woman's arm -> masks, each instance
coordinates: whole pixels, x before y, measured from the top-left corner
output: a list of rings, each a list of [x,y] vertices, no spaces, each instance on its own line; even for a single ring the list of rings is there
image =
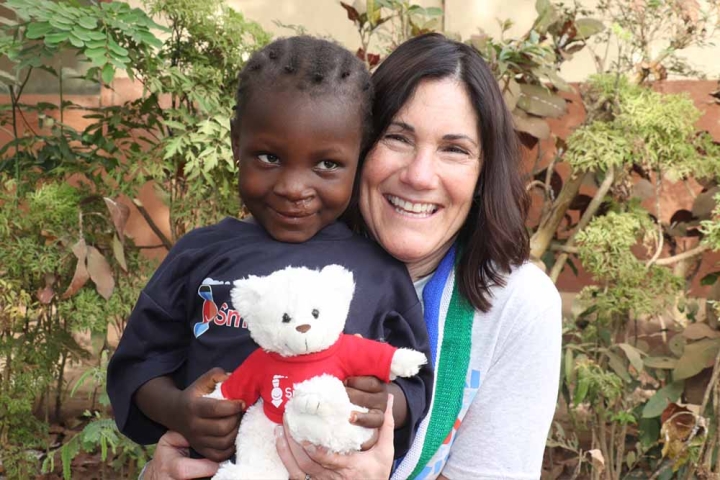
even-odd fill
[[[498,478],[515,479],[539,478],[546,439],[553,416],[557,398],[560,368],[561,344],[561,309],[559,297],[556,293],[549,306],[546,300],[544,311],[529,318],[531,308],[521,309],[527,317],[515,319],[504,343],[497,345],[497,352],[459,429],[443,474],[450,479],[472,478],[482,480]]]

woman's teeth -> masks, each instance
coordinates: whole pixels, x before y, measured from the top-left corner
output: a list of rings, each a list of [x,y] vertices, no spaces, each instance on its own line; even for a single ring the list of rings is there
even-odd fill
[[[396,212],[405,215],[418,218],[427,217],[433,214],[438,209],[437,205],[429,203],[413,203],[392,195],[388,195],[387,198],[391,205],[395,207]]]

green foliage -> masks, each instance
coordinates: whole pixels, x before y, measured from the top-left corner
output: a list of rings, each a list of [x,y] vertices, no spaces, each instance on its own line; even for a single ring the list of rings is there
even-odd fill
[[[575,169],[582,171],[605,171],[610,168],[638,164],[649,170],[661,170],[676,179],[683,178],[691,174],[699,178],[712,178],[720,174],[720,148],[705,135],[697,135],[694,123],[700,118],[700,112],[687,95],[662,94],[645,87],[630,84],[627,78],[608,75],[592,77],[589,83],[589,96],[599,105],[603,105],[608,114],[609,119],[600,118],[577,129],[568,139],[568,149],[565,159]]]
[[[701,227],[703,235],[704,235],[703,242],[714,250],[720,250],[720,194],[717,194],[714,198],[716,203],[716,207],[713,211],[713,220],[706,220],[701,222]]]
[[[120,333],[141,289],[152,272],[152,265],[124,232],[130,209],[115,199],[124,194],[133,200],[145,182],[152,179],[170,209],[172,239],[161,238],[167,247],[189,228],[210,223],[239,210],[235,184],[237,172],[230,147],[229,125],[235,93],[235,78],[252,51],[270,40],[268,34],[220,1],[152,0],[145,2],[149,13],[168,25],[161,28],[146,12],[120,1],[98,3],[10,0],[4,4],[19,20],[4,22],[0,35],[0,50],[11,61],[12,69],[0,74],[10,96],[10,105],[0,110],[0,127],[13,138],[0,148],[0,261],[4,275],[0,283],[0,363],[3,379],[0,383],[0,448],[7,471],[24,479],[38,464],[19,453],[11,458],[4,453],[19,451],[19,446],[48,450],[48,424],[34,420],[40,398],[45,412],[58,414],[66,387],[65,366],[107,356],[107,335],[112,325]],[[104,383],[105,364],[101,362],[81,376],[82,381],[93,379],[100,394],[100,407],[87,412],[87,426],[59,450],[65,479],[71,477],[71,461],[80,451],[96,452],[120,470],[145,463],[148,452],[120,435],[110,417]],[[71,78],[67,69],[50,67],[50,61],[67,52],[74,53],[86,68],[83,80],[113,87],[118,69],[142,87],[142,97],[118,105],[87,108],[65,98],[65,86]],[[57,80],[59,102],[24,103],[24,89],[28,79],[39,70],[47,71]],[[90,124],[81,131],[64,121],[69,109],[81,111]],[[54,469],[55,455],[47,456],[45,470]],[[89,333],[90,345],[77,340]],[[35,115],[40,125],[27,123]]]

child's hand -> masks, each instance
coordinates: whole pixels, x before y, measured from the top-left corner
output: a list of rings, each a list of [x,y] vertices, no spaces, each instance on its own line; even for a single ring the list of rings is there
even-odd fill
[[[225,380],[229,376],[219,368],[213,368],[180,393],[176,399],[174,411],[178,419],[175,428],[180,433],[188,440],[193,449],[208,459],[218,462],[226,460],[234,453],[238,428],[241,418],[241,414],[245,409],[244,403],[240,401],[221,400],[202,397],[214,390],[216,384]]]
[[[352,412],[351,423],[368,428],[375,429],[379,429],[383,424],[385,411],[388,399],[388,393],[387,384],[372,376],[359,376],[357,377],[348,377],[345,382],[346,390],[350,400],[353,404],[367,408],[369,410],[367,413],[359,412]],[[378,436],[375,433],[369,440],[362,445],[362,450],[366,450],[372,447],[377,441]]]

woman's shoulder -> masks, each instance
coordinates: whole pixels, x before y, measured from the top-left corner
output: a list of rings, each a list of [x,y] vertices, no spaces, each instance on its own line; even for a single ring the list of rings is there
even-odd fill
[[[505,285],[493,287],[492,292],[492,310],[500,309],[507,313],[529,317],[537,317],[548,311],[561,312],[561,298],[557,289],[552,281],[542,269],[532,263],[527,262],[515,268],[504,277]]]

